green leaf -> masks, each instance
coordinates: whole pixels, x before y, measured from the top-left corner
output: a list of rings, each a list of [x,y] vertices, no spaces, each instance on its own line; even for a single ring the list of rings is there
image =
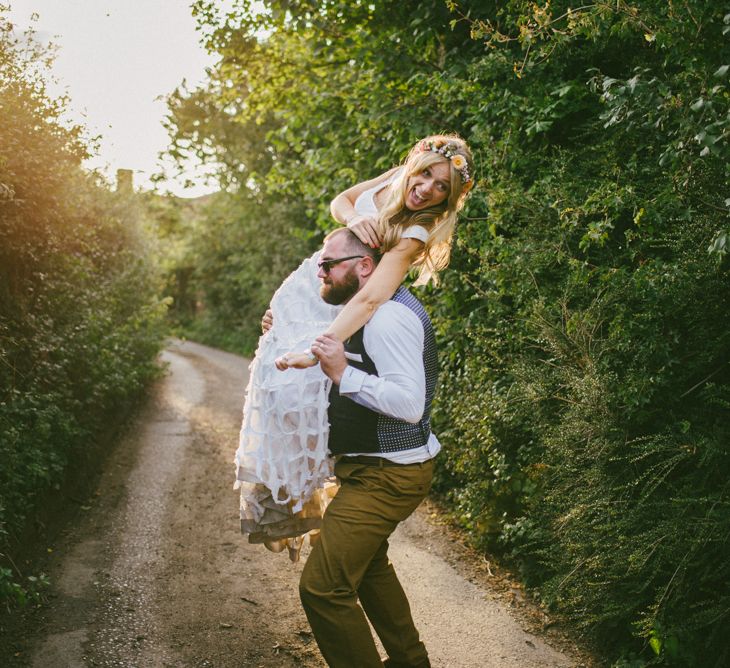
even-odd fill
[[[676,660],[679,656],[679,647],[680,643],[676,635],[670,635],[666,637],[664,644],[664,649],[666,654],[669,659]]]
[[[728,240],[730,236],[730,232],[727,230],[723,230],[718,233],[713,241],[708,248],[707,252],[712,255],[724,256],[727,252],[728,244]]]

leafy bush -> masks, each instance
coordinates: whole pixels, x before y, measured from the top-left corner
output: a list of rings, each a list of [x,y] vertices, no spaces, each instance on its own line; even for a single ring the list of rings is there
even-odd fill
[[[162,305],[155,296],[157,286],[146,257],[145,245],[135,226],[140,213],[129,195],[114,194],[80,167],[87,152],[81,129],[63,124],[64,100],[49,100],[45,90],[49,53],[28,34],[24,40],[14,38],[11,27],[0,11],[0,105],[4,120],[0,127],[0,425],[0,547],[5,554],[23,532],[38,499],[60,484],[69,465],[82,459],[84,447],[110,416],[131,403],[156,371],[153,362],[161,340],[160,320]],[[10,568],[0,571],[0,591],[22,601],[26,587],[12,581]]]

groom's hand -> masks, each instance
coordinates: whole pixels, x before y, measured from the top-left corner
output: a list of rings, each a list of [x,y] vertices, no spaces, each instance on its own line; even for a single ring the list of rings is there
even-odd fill
[[[338,386],[347,365],[347,360],[344,353],[344,347],[342,342],[331,334],[325,334],[318,337],[311,346],[311,350],[318,359],[324,373]]]

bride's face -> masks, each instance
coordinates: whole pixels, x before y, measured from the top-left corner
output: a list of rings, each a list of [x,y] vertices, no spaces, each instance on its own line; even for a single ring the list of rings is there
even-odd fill
[[[450,188],[450,163],[446,160],[431,165],[425,168],[419,173],[410,177],[408,181],[405,204],[410,211],[417,211],[440,204],[449,196]]]

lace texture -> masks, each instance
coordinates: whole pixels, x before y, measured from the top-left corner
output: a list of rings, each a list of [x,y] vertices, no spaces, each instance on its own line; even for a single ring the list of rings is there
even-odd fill
[[[316,275],[319,251],[301,264],[283,283],[272,297],[273,327],[261,337],[250,369],[249,383],[246,391],[239,445],[235,458],[237,473],[235,487],[241,490],[241,528],[251,542],[263,543],[275,552],[283,548],[282,540],[293,539],[288,547],[301,547],[301,535],[319,527],[321,516],[336,487],[329,479],[333,476],[327,445],[329,426],[327,414],[330,381],[317,365],[304,370],[292,369],[281,372],[274,367],[274,359],[289,351],[307,349],[316,335],[326,330],[340,309],[326,304],[319,296],[320,282]]]

